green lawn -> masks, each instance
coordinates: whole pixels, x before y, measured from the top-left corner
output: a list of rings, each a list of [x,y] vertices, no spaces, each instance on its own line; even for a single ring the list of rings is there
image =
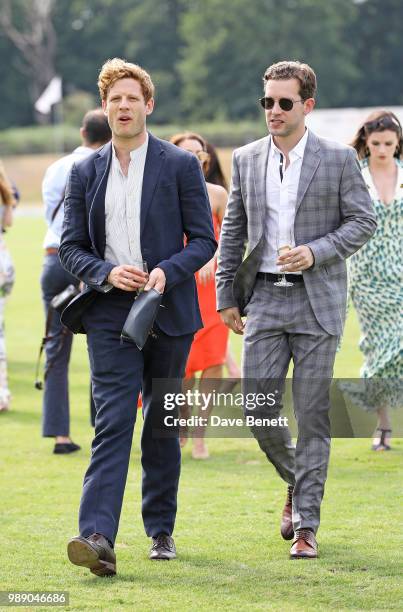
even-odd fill
[[[284,500],[285,488],[252,439],[209,439],[211,459],[200,464],[191,460],[189,448],[185,449],[179,499],[179,510],[175,534],[179,559],[169,563],[152,563],[147,557],[149,542],[144,534],[140,513],[139,427],[133,447],[132,461],[117,544],[118,577],[102,580],[69,563],[66,557],[66,542],[77,530],[77,513],[83,474],[88,462],[91,432],[88,422],[88,373],[84,336],[76,337],[71,371],[72,435],[84,448],[79,454],[63,457],[51,455],[52,441],[40,438],[41,393],[33,389],[34,366],[43,325],[39,286],[44,224],[38,219],[20,218],[7,236],[17,268],[17,283],[7,306],[6,324],[10,380],[14,398],[11,412],[0,415],[1,525],[1,551],[0,590],[65,590],[70,592],[70,609],[75,610],[308,610],[381,610],[401,609],[401,549],[398,544],[403,445],[401,440],[394,440],[394,451],[378,455],[369,451],[369,440],[334,440],[319,536],[321,558],[313,562],[288,560],[289,545],[279,537],[279,517]],[[337,359],[336,374],[340,376],[357,376],[361,357],[356,348],[358,333],[355,317],[350,316],[343,348]],[[233,347],[239,353],[239,344],[233,338]]]

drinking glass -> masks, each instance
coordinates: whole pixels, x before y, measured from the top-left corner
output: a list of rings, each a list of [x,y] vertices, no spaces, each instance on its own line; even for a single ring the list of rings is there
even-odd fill
[[[277,246],[277,252],[279,256],[283,255],[292,249],[293,238],[291,229],[286,231],[279,231],[277,234],[277,238],[276,242]],[[281,280],[274,283],[275,286],[284,287],[290,287],[294,284],[286,279],[286,273],[283,271]]]
[[[148,266],[146,261],[142,260],[135,260],[131,262],[131,266],[132,265],[138,269],[146,273],[148,273]],[[141,293],[143,291],[144,287],[141,287],[137,289],[137,293]]]

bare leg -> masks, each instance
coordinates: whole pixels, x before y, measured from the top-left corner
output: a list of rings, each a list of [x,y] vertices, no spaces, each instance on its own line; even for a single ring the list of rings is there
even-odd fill
[[[231,350],[230,343],[229,341],[227,347],[226,360],[225,365],[226,365],[228,372],[229,377],[232,378],[240,378],[241,376],[241,372],[240,368],[234,358]]]
[[[216,385],[213,379],[218,379],[222,378],[222,365],[219,365],[208,368],[202,372],[199,387],[199,392],[205,394],[212,393],[215,389]],[[206,426],[201,426],[195,427],[193,434],[193,442],[192,457],[195,459],[207,459],[209,455],[205,440]],[[210,403],[206,409],[199,408],[198,416],[206,420],[210,415],[213,407]]]
[[[188,426],[180,427],[179,441],[182,449],[185,446],[188,440],[189,435],[188,434]],[[194,387],[195,383],[195,379],[193,376],[192,378],[184,379],[182,385],[182,392],[185,394]],[[191,410],[188,404],[180,407],[180,417],[188,419],[191,415]]]
[[[378,422],[376,431],[374,435],[372,447],[373,450],[390,450],[391,434],[391,426],[388,408],[384,406],[377,410],[378,418]]]
[[[8,386],[7,369],[6,349],[5,345],[4,326],[4,316],[5,298],[0,296],[0,411],[7,411],[9,407],[11,396]]]

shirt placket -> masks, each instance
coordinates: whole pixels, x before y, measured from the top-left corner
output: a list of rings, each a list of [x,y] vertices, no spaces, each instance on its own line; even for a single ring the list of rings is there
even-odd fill
[[[288,225],[289,227],[288,218],[288,186],[290,174],[290,166],[285,170],[285,163],[283,169],[283,179],[279,183],[279,211],[278,224],[279,236],[284,237],[288,236]]]
[[[131,159],[125,189],[126,220],[130,254],[132,263],[136,260],[137,257],[135,235],[134,218],[134,211],[135,195],[133,175],[132,161]]]

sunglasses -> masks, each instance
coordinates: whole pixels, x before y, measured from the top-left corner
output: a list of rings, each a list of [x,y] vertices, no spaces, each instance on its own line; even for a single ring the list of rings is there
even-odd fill
[[[196,153],[196,155],[198,158],[200,162],[205,163],[209,160],[210,156],[206,151],[201,150]]]
[[[391,129],[395,131],[397,127],[400,134],[403,130],[399,121],[393,117],[389,116],[385,116],[371,121],[369,121],[364,124],[364,128],[371,131],[384,130]]]
[[[280,107],[283,111],[291,111],[295,103],[300,102],[305,102],[302,99],[298,100],[294,100],[286,98],[281,98],[277,101]],[[263,97],[258,100],[264,109],[269,110],[273,108],[276,100],[272,97]]]

